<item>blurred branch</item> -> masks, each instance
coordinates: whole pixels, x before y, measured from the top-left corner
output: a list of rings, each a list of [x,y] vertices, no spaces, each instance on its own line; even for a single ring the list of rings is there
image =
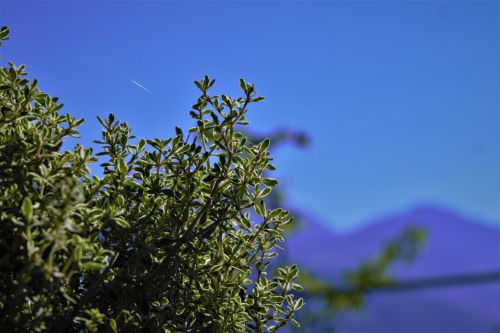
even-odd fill
[[[411,291],[413,290],[452,287],[476,284],[500,283],[500,271],[484,271],[486,272],[456,274],[452,275],[431,277],[406,280],[386,284],[386,285],[381,284],[374,287],[370,287],[359,290],[352,288],[347,288],[335,289],[328,283],[320,283],[314,278],[315,286],[309,286],[310,281],[308,276],[304,275],[302,279],[309,288],[302,293],[315,297],[323,297],[327,296],[334,297],[339,297],[339,295],[351,295],[359,293],[357,292],[368,293]]]
[[[377,292],[405,291],[423,289],[437,288],[461,286],[475,284],[480,284],[500,282],[500,271],[486,271],[484,272],[459,274],[426,278],[415,279],[399,281],[392,285],[388,286],[381,286],[371,289],[367,289],[364,291],[370,293]]]
[[[247,135],[250,142],[257,143],[268,137],[272,142],[271,148],[275,149],[284,144],[293,144],[301,148],[305,148],[310,144],[311,140],[307,133],[303,131],[298,130],[282,129],[277,129],[270,132],[262,134],[255,133],[244,133]]]

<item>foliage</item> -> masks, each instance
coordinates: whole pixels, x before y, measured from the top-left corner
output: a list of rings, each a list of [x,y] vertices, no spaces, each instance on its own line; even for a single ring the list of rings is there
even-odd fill
[[[24,67],[11,64],[0,69],[0,326],[5,331],[38,331],[61,332],[75,331],[216,332],[274,332],[289,321],[298,326],[293,316],[303,304],[303,300],[294,298],[293,291],[301,288],[294,282],[300,271],[294,266],[278,268],[273,277],[267,270],[283,238],[283,229],[291,220],[287,212],[281,208],[267,209],[263,198],[270,194],[277,181],[264,175],[264,170],[274,170],[268,150],[271,142],[267,139],[254,145],[237,129],[248,124],[246,117],[248,106],[263,99],[256,96],[254,85],[240,81],[243,97],[214,96],[207,93],[215,82],[207,77],[195,83],[201,93],[191,113],[197,124],[186,134],[178,127],[175,136],[167,139],[135,140],[128,125],[115,120],[113,115],[99,121],[103,127],[101,139],[96,142],[100,152],[77,145],[70,151],[62,151],[61,147],[65,138],[78,136],[77,126],[84,121],[59,112],[63,105],[38,89],[36,80],[28,81]],[[104,158],[102,177],[90,174],[88,165],[97,161],[97,156]],[[1,40],[7,39],[8,28],[0,29]]]

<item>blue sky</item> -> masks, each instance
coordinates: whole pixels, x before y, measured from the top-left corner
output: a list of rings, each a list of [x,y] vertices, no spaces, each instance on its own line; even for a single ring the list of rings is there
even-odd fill
[[[311,212],[338,230],[353,230],[375,217],[423,203],[438,204],[492,224],[500,225],[500,69],[499,2],[465,1],[248,2],[244,1],[204,2],[125,2],[1,1],[0,6],[0,23],[11,27],[11,40],[2,47],[3,59],[27,64],[31,76],[39,78],[42,89],[61,98],[67,112],[88,119],[82,127],[82,141],[87,145],[100,133],[95,116],[113,113],[130,124],[138,137],[171,136],[175,125],[190,127],[189,109],[197,95],[192,81],[208,74],[216,79],[215,92],[237,94],[239,77],[255,83],[266,101],[250,110],[251,129],[260,133],[279,128],[300,129],[309,133],[312,143],[309,149],[283,148],[276,152],[277,176],[281,181],[290,201],[302,210]]]

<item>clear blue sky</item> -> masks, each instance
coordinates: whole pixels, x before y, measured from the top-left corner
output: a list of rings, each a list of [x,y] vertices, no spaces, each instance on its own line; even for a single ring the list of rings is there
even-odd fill
[[[281,180],[293,204],[318,216],[338,230],[352,230],[374,217],[422,203],[436,203],[496,225],[500,224],[500,207],[499,2],[473,1],[268,2],[160,2],[89,2],[52,2],[0,1],[0,23],[11,26],[11,40],[2,48],[3,60],[12,59],[16,64],[26,63],[31,76],[39,78],[43,89],[62,98],[68,112],[87,119],[82,129],[82,141],[88,145],[100,132],[94,117],[112,112],[132,125],[136,135],[142,137],[171,136],[175,125],[188,127],[191,121],[188,112],[197,94],[192,82],[207,73],[217,79],[215,91],[237,93],[240,76],[256,83],[259,91],[268,100],[250,111],[253,130],[263,132],[277,128],[302,129],[310,133],[312,144],[306,152],[287,147],[276,152],[277,176]],[[143,85],[150,93],[134,84],[131,79]]]

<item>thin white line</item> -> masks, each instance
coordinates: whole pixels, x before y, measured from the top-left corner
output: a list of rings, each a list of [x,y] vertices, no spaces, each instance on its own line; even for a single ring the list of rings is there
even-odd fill
[[[142,85],[138,82],[130,78],[128,78],[128,80],[137,86],[141,88],[149,93],[153,93],[151,91]]]

